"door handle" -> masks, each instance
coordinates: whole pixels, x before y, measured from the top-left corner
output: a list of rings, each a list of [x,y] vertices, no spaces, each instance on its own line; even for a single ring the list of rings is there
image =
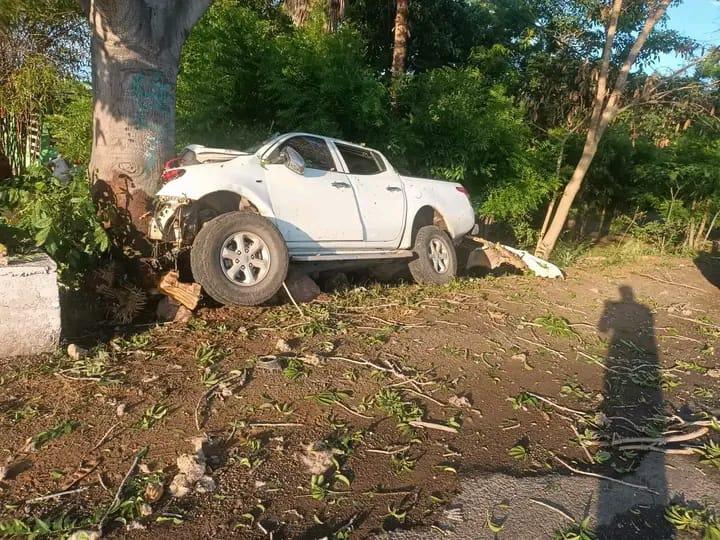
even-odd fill
[[[351,187],[350,184],[343,182],[332,182],[332,186],[339,189],[344,188],[349,188]]]
[[[400,187],[392,186],[387,186],[386,189],[387,191],[392,192],[398,192],[402,191]]]

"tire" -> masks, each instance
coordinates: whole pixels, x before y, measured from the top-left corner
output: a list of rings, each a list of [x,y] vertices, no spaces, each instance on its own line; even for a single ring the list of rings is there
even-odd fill
[[[428,225],[420,228],[415,238],[414,251],[417,257],[407,265],[415,282],[421,284],[445,284],[453,280],[457,273],[457,257],[454,245],[446,232],[434,225]],[[431,254],[436,253],[437,257]]]
[[[219,216],[204,224],[194,241],[191,251],[191,267],[194,276],[209,296],[221,304],[247,306],[262,304],[274,296],[282,286],[288,272],[289,258],[287,247],[279,231],[271,222],[259,215],[247,212],[231,212]]]

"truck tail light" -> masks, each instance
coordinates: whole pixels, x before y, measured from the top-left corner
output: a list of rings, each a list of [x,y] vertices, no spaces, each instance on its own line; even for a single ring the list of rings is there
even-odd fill
[[[183,159],[180,157],[175,157],[175,158],[168,160],[164,165],[164,169],[171,169],[179,167],[182,165],[181,159]]]
[[[167,183],[178,178],[179,178],[185,174],[185,169],[177,168],[172,168],[164,170],[161,176],[163,183]]]
[[[456,189],[460,192],[464,194],[468,199],[470,198],[470,194],[468,190],[463,186],[459,185],[461,186],[456,186]]]

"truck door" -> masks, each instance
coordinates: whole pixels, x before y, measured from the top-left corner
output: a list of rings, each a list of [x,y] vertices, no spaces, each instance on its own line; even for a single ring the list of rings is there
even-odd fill
[[[273,149],[266,159],[266,178],[277,226],[287,242],[298,244],[331,243],[363,240],[363,230],[354,189],[347,174],[339,172],[339,167],[332,155],[325,138],[302,135],[289,138]],[[285,146],[291,146],[305,159],[304,176],[290,170],[282,163],[276,162]]]
[[[334,142],[335,147],[342,158],[356,192],[361,217],[365,230],[365,241],[373,243],[399,243],[404,227],[406,208],[406,201],[403,186],[399,176],[379,153],[363,147]]]

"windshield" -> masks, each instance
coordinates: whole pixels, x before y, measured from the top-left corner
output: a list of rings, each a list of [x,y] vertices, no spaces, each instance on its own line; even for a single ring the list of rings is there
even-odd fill
[[[245,152],[251,154],[255,153],[261,148],[275,139],[279,136],[279,133],[275,133],[269,137],[261,142],[255,144],[243,150]]]

